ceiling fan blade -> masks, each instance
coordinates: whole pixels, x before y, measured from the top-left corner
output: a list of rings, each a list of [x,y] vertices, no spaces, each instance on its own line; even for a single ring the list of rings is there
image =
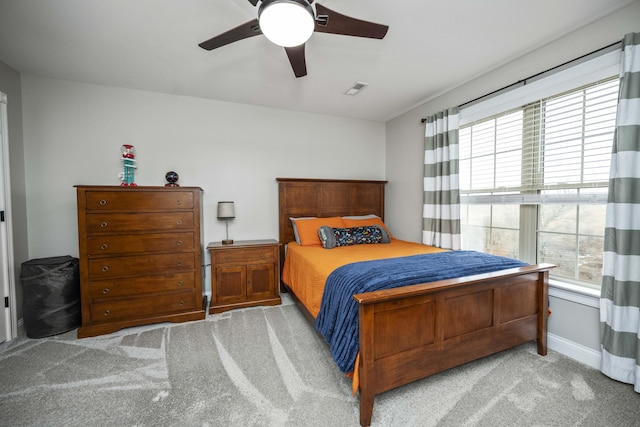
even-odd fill
[[[378,39],[384,38],[388,30],[388,26],[358,19],[347,16],[331,10],[320,4],[316,4],[316,18],[315,31],[318,32],[344,35]]]
[[[234,42],[258,35],[262,35],[257,19],[254,19],[214,37],[199,44],[200,47],[207,50],[212,50]]]
[[[306,63],[305,54],[305,44],[293,47],[286,47],[285,49],[296,78],[302,77],[307,75]]]

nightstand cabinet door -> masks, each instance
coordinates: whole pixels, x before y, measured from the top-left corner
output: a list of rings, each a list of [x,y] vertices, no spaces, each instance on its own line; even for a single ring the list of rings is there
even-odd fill
[[[222,266],[217,268],[216,269],[216,277],[215,281],[216,299],[218,303],[223,304],[240,303],[245,301],[247,294],[246,290],[247,276],[245,266]]]
[[[209,312],[213,314],[237,308],[261,305],[279,305],[281,301],[277,285],[278,281],[278,242],[274,240],[258,240],[254,241],[240,241],[230,245],[224,245],[220,243],[210,243],[207,247],[211,256],[212,278],[212,297]]]
[[[275,273],[275,268],[274,264],[256,264],[256,265],[247,265],[247,298],[252,299],[268,299],[275,293],[276,281],[277,277]]]
[[[204,319],[207,313],[202,300],[203,263],[201,215],[202,206],[201,189],[196,187],[152,187],[76,186],[80,266],[80,286],[82,323],[77,333],[79,338],[114,332],[122,328],[168,321],[177,322]]]

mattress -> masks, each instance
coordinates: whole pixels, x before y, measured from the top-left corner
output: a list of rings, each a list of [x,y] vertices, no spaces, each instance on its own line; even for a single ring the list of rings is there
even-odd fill
[[[282,280],[286,284],[314,318],[318,315],[327,278],[333,271],[341,266],[361,261],[394,258],[422,254],[443,252],[443,249],[392,238],[389,244],[367,244],[338,247],[327,249],[320,246],[302,246],[294,242],[288,243],[282,275]]]

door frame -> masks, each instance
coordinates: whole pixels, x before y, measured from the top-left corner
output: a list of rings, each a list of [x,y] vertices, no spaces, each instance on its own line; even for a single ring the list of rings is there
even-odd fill
[[[0,223],[0,272],[1,278],[0,285],[0,341],[11,340],[17,336],[17,322],[16,291],[13,246],[10,175],[7,99],[7,95],[0,91],[0,161],[2,165],[2,172],[0,176],[0,211],[4,211],[4,221]],[[5,298],[8,298],[9,304],[5,308]]]

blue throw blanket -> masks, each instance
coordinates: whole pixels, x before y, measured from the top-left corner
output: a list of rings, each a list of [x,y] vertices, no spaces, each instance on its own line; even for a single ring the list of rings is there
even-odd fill
[[[524,266],[529,264],[513,259],[472,251],[452,251],[439,253],[419,255],[397,258],[359,262],[345,265],[334,270],[327,279],[319,312],[315,322],[316,329],[322,334],[329,345],[332,356],[342,372],[353,372],[359,341],[358,318],[358,304],[351,295],[367,292],[472,275]]]

